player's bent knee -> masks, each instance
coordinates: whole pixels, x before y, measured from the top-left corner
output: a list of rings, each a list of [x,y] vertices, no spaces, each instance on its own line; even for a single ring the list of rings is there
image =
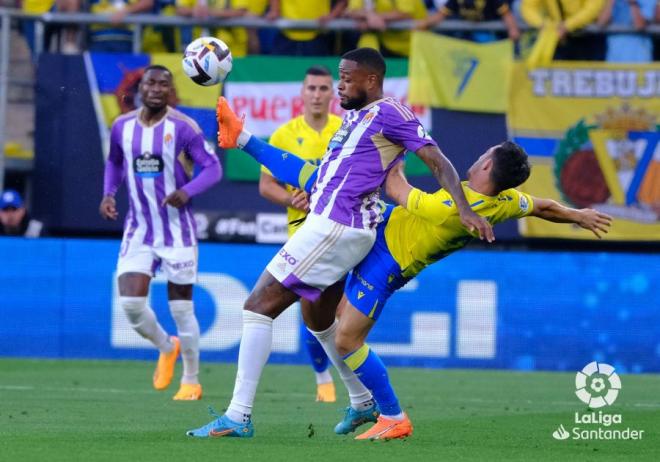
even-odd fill
[[[132,297],[120,296],[120,305],[127,315],[129,319],[138,318],[146,309],[147,301],[147,297]]]
[[[363,343],[358,340],[354,339],[338,330],[335,337],[335,342],[338,353],[343,357],[355,351],[361,347]]]

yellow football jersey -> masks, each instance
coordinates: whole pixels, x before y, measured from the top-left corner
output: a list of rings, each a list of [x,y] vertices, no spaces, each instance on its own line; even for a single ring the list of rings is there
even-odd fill
[[[413,277],[430,264],[465,246],[474,236],[462,225],[455,203],[448,192],[442,189],[432,194],[413,188],[408,198],[407,208],[395,207],[385,228],[385,238],[389,251],[400,266],[404,277]],[[509,219],[519,218],[529,215],[533,209],[532,197],[515,189],[508,189],[495,196],[487,196],[471,190],[466,182],[462,182],[463,188],[466,197],[474,212],[485,218],[493,225]]]
[[[302,115],[292,119],[288,122],[278,128],[272,135],[269,142],[272,145],[318,165],[324,155],[328,145],[333,135],[340,127],[342,122],[341,118],[333,114],[329,114],[327,123],[321,133],[317,132],[306,123]],[[291,223],[304,217],[305,213],[297,209],[287,208],[287,214],[288,222]],[[301,224],[293,225],[289,224],[289,235],[290,237]],[[269,170],[262,166],[262,171],[270,174]],[[291,186],[287,186],[288,191],[292,190]]]
[[[427,11],[423,0],[376,0],[371,3],[373,7],[373,11],[380,14],[398,11],[409,14],[413,20],[424,19],[427,15]],[[383,45],[389,50],[402,56],[408,56],[410,44],[410,31],[398,31],[392,30],[379,33]],[[349,0],[347,10],[363,10],[369,5],[365,0]]]

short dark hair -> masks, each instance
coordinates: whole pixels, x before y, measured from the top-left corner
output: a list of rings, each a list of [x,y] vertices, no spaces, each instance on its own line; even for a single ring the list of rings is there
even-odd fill
[[[318,76],[328,76],[332,77],[332,74],[330,70],[326,66],[322,65],[315,65],[308,68],[305,73],[305,76],[311,75]]]
[[[342,59],[354,61],[360,66],[368,69],[374,72],[382,79],[384,78],[386,71],[386,63],[379,51],[372,48],[358,48],[342,54]]]
[[[153,64],[148,66],[144,69],[143,75],[144,74],[145,74],[149,71],[153,70],[157,70],[164,71],[168,73],[172,76],[173,76],[172,71],[171,73],[170,69],[165,66],[157,64]]]
[[[527,154],[522,147],[515,143],[510,141],[505,141],[495,148],[493,155],[493,167],[491,173],[491,180],[498,192],[519,186],[527,180],[530,174],[531,169]]]

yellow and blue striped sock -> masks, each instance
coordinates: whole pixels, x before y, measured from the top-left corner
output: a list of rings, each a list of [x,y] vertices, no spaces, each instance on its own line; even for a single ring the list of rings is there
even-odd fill
[[[365,344],[357,350],[343,357],[344,361],[356,374],[367,388],[370,389],[381,410],[381,414],[385,417],[399,417],[402,413],[397,397],[391,385],[387,371],[383,363],[376,353],[370,349],[368,345]]]

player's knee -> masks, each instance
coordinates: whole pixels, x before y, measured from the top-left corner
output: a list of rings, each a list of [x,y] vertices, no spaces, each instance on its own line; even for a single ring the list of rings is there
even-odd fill
[[[180,321],[194,316],[194,306],[192,300],[171,300],[169,303],[170,311],[175,321]]]
[[[267,316],[274,319],[277,316],[274,313],[275,309],[273,301],[264,296],[264,292],[258,290],[257,291],[253,291],[245,302],[243,307],[244,311],[255,313],[261,315]]]
[[[147,301],[147,297],[131,297],[121,296],[120,299],[120,304],[122,308],[129,318],[138,317],[146,310]]]

